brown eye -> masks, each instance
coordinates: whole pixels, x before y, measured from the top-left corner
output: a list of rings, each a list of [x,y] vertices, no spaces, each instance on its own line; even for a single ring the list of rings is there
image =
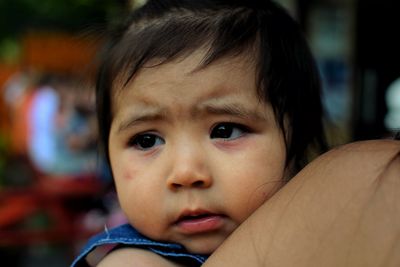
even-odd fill
[[[162,138],[154,134],[146,133],[145,134],[141,134],[137,135],[132,139],[130,140],[128,145],[136,148],[140,150],[148,150],[154,147],[164,144],[165,142]]]
[[[219,139],[232,140],[238,138],[242,136],[249,131],[245,126],[234,123],[220,123],[215,126],[212,130],[210,136],[210,138],[215,139]]]

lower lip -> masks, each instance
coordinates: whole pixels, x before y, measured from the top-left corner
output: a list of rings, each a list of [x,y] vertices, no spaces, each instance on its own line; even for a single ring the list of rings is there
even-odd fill
[[[222,227],[223,223],[223,217],[219,215],[212,215],[206,217],[195,219],[190,219],[181,221],[177,223],[178,228],[184,233],[187,234],[196,234],[214,231],[217,230]]]

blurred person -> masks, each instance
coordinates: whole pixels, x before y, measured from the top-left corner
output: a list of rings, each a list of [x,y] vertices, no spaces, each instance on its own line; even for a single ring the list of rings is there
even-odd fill
[[[30,119],[29,115],[35,92],[35,86],[38,77],[37,72],[32,69],[25,68],[17,72],[8,79],[4,85],[4,91],[2,96],[4,100],[6,115],[4,119],[8,119],[8,126],[5,130],[5,157],[3,178],[6,185],[11,186],[26,186],[32,183],[34,179],[32,171],[32,165],[28,155],[30,134],[31,134],[29,124]]]
[[[14,160],[25,158],[28,150],[28,142],[30,131],[28,125],[29,118],[28,114],[31,107],[32,103],[37,75],[33,70],[24,69],[11,76],[6,82],[4,86],[4,93],[3,98],[6,105],[8,118],[7,118],[10,122],[10,129],[8,135],[10,142],[10,153]]]
[[[92,174],[97,173],[97,156],[96,149],[94,145],[97,129],[93,127],[93,115],[90,111],[91,101],[84,97],[88,93],[82,93],[90,90],[82,87],[74,88],[71,82],[63,78],[49,76],[44,78],[39,84],[32,102],[30,117],[30,128],[31,132],[29,142],[29,154],[35,167],[42,173],[52,175],[56,177],[77,176]],[[86,102],[86,107],[82,110],[82,104],[77,103],[79,98]]]
[[[386,92],[385,98],[387,107],[387,112],[385,117],[384,122],[386,129],[392,133],[398,131],[400,131],[400,77],[394,81],[390,84]]]

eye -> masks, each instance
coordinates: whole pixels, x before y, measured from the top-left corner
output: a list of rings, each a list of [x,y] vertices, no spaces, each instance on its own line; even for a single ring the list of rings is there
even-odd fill
[[[163,145],[165,142],[162,138],[154,134],[149,133],[145,133],[143,134],[139,134],[135,136],[128,142],[128,146],[132,146],[140,150],[148,150],[154,147],[161,145]]]
[[[249,132],[248,128],[242,125],[234,123],[218,123],[212,130],[210,136],[213,139],[220,139],[231,140],[236,139],[240,137]]]

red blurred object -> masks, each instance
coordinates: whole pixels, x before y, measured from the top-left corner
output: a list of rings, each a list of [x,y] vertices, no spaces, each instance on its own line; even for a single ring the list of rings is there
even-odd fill
[[[78,202],[89,197],[96,197],[101,193],[103,188],[101,182],[95,177],[53,177],[39,176],[36,183],[32,187],[21,189],[3,189],[0,193],[0,246],[27,245],[43,242],[52,242],[73,243],[85,239],[100,230],[98,229],[86,229],[81,223],[81,217],[85,214],[67,204],[71,201]],[[31,229],[19,226],[36,213],[43,213],[50,219],[49,227],[45,227],[37,229]]]
[[[0,187],[0,246],[12,246],[29,245],[44,242],[56,242],[71,243],[85,239],[100,229],[88,229],[83,225],[82,220],[86,213],[80,206],[88,206],[87,202],[100,197],[103,192],[103,183],[95,176],[69,177],[58,177],[47,176],[37,171],[26,158],[27,164],[32,171],[33,181],[29,185],[22,187]],[[95,38],[83,38],[64,33],[36,33],[28,33],[22,40],[23,53],[19,66],[12,66],[0,65],[0,89],[2,89],[5,82],[10,76],[25,67],[49,73],[70,74],[81,76],[90,76],[95,66],[95,56],[99,41]],[[29,109],[29,101],[22,105],[16,117],[18,121],[11,122],[1,96],[0,98],[0,130],[10,137],[12,143],[19,146],[12,146],[10,151],[13,156],[28,158],[27,154],[26,139],[29,133],[25,116]],[[38,227],[32,227],[27,223],[30,219],[39,214],[44,214],[49,221],[49,225]],[[13,127],[13,124],[20,124],[21,127]]]
[[[23,51],[22,64],[42,70],[60,73],[80,74],[81,76],[85,71],[87,75],[92,71],[96,63],[95,58],[99,43],[98,37],[90,36],[80,36],[68,34],[60,32],[32,32],[25,35],[23,39]]]

